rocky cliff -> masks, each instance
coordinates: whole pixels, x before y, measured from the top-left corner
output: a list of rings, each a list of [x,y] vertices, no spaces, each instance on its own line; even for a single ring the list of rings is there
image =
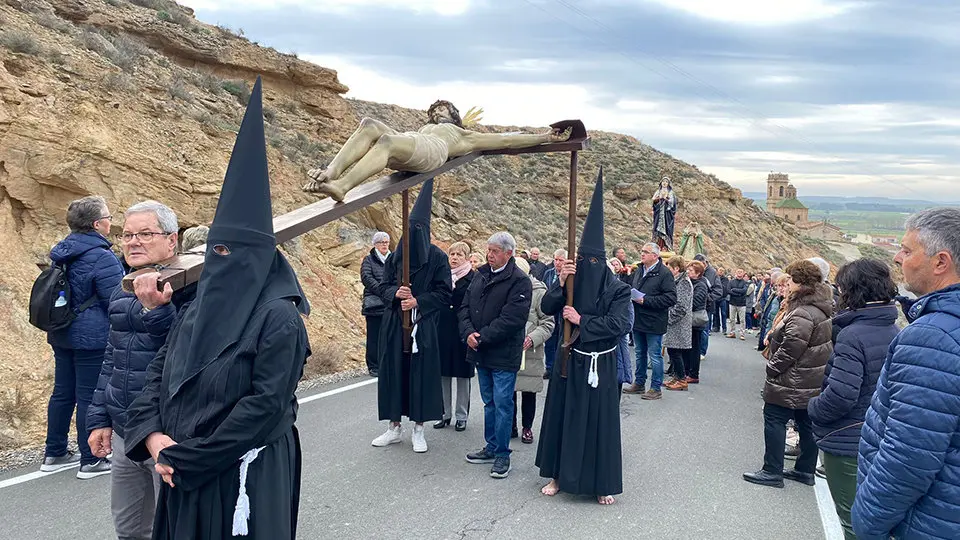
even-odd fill
[[[306,169],[327,162],[365,114],[402,129],[417,128],[425,119],[424,112],[342,98],[347,89],[334,71],[255,44],[232,31],[198,22],[190,10],[167,0],[0,0],[0,231],[0,431],[0,449],[32,444],[42,437],[45,404],[52,384],[53,361],[44,336],[28,324],[26,308],[30,287],[51,246],[67,233],[63,218],[68,201],[89,194],[104,195],[113,214],[146,197],[159,200],[177,210],[182,228],[209,222],[252,80],[262,75],[274,211],[277,215],[316,200],[300,191]],[[761,211],[734,188],[628,136],[591,131],[593,148],[581,156],[581,201],[587,202],[598,164],[605,165],[609,241],[637,255],[650,227],[649,198],[660,175],[673,178],[681,202],[676,231],[696,219],[709,237],[707,247],[719,263],[759,269],[816,253],[790,226]],[[478,251],[491,231],[510,229],[522,244],[548,250],[565,245],[566,155],[532,155],[483,159],[438,179],[434,232],[439,245],[466,238]],[[314,354],[308,365],[311,375],[356,367],[362,362],[363,325],[357,271],[371,232],[379,228],[398,238],[398,196],[306,235],[284,246],[315,308],[308,324]],[[517,127],[483,127],[490,130],[513,130]]]

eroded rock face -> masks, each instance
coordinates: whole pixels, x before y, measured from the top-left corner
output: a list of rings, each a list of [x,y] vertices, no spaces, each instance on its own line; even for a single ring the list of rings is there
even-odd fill
[[[178,213],[181,228],[210,223],[218,193],[244,108],[244,95],[258,73],[264,80],[266,129],[274,214],[281,214],[317,200],[301,191],[306,169],[327,163],[364,115],[376,117],[401,130],[416,129],[427,120],[424,111],[343,99],[346,89],[334,71],[255,44],[222,29],[196,22],[190,11],[180,7],[166,14],[125,2],[119,7],[91,0],[27,1],[0,2],[0,32],[25,36],[27,53],[0,47],[0,231],[0,401],[0,448],[39,442],[45,425],[44,410],[52,382],[53,360],[43,334],[27,324],[29,290],[52,245],[65,236],[64,212],[70,200],[91,194],[104,195],[114,216],[144,198],[162,201]],[[738,190],[625,135],[592,132],[593,149],[582,153],[577,215],[585,216],[599,163],[606,170],[608,249],[622,245],[633,258],[650,233],[649,200],[661,175],[668,174],[674,181],[681,203],[676,231],[694,219],[702,225],[715,263],[759,269],[814,254],[790,229],[741,198]],[[531,155],[481,159],[437,179],[433,231],[438,246],[464,240],[483,254],[486,240],[496,230],[510,230],[524,248],[539,246],[547,260],[554,249],[566,246],[568,155]],[[395,247],[401,236],[399,197],[393,197],[283,245],[314,307],[307,324],[317,364],[325,369],[359,367],[363,360],[364,321],[360,313],[359,264],[376,229],[388,232]],[[520,129],[480,126],[487,131]]]

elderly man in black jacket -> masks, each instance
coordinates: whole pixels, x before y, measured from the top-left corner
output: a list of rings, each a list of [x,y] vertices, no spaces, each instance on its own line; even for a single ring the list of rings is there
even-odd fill
[[[636,358],[636,367],[635,382],[623,392],[631,394],[642,394],[642,399],[649,400],[660,399],[663,379],[663,369],[662,340],[668,325],[668,310],[677,302],[676,287],[673,275],[659,260],[660,250],[656,244],[648,243],[641,250],[641,267],[635,270],[631,293],[634,306],[635,318],[633,328]],[[650,390],[645,392],[648,358],[652,363],[652,374]]]
[[[378,231],[372,238],[373,247],[363,260],[361,266],[361,281],[364,287],[362,306],[362,314],[365,318],[367,331],[366,340],[366,352],[365,357],[369,375],[373,377],[378,377],[378,357],[379,339],[382,317],[386,307],[379,295],[379,285],[383,276],[385,262],[389,253],[390,237],[386,232]]]
[[[476,365],[481,396],[484,403],[484,426],[485,448],[465,456],[469,463],[493,463],[490,475],[494,478],[506,478],[510,469],[510,438],[514,412],[514,396],[516,377],[521,365],[526,323],[532,300],[532,283],[526,274],[517,267],[513,257],[516,249],[516,241],[508,232],[498,232],[489,238],[487,248],[487,264],[480,267],[462,303],[459,314],[461,336],[468,345],[467,360]]]
[[[104,459],[112,452],[111,506],[117,538],[149,538],[152,534],[154,511],[161,481],[152,458],[142,462],[132,461],[124,455],[124,439],[127,408],[142,391],[148,366],[162,346],[181,306],[192,299],[196,290],[195,284],[174,293],[168,283],[162,291],[157,288],[158,273],[150,272],[135,278],[133,294],[117,287],[112,294],[108,311],[110,323],[109,339],[98,382],[87,415],[88,441],[93,454]],[[174,212],[167,206],[155,201],[144,201],[130,207],[125,213],[120,242],[126,264],[133,271],[161,264],[176,255],[178,222]]]

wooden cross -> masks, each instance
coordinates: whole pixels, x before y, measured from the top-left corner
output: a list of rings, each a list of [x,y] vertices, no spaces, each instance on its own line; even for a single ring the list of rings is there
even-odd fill
[[[568,258],[575,259],[576,231],[576,199],[578,151],[589,149],[590,140],[581,120],[565,120],[550,126],[560,130],[571,129],[571,135],[567,141],[542,144],[526,148],[490,150],[468,154],[451,159],[437,169],[423,173],[399,172],[365,183],[351,190],[341,202],[326,198],[274,218],[273,227],[277,243],[281,244],[342,217],[399,193],[403,193],[403,240],[408,238],[408,190],[438,175],[485,156],[571,152],[568,215]],[[167,282],[176,291],[198,281],[203,267],[206,246],[202,245],[164,262],[157,285],[161,290]],[[127,274],[122,281],[122,289],[133,293],[133,279],[142,273],[157,271],[151,268]],[[566,282],[566,305],[573,306],[573,275]],[[561,374],[566,377],[566,362],[569,346],[561,347]],[[564,329],[564,343],[568,345],[571,335],[571,324],[565,320]],[[405,285],[409,286],[409,268],[405,263],[402,278]],[[405,312],[404,327],[406,336],[410,331],[409,312]],[[410,252],[405,246],[405,254]]]

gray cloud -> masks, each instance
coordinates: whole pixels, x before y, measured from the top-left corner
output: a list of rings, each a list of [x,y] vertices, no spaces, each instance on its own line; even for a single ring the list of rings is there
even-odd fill
[[[513,2],[481,2],[459,17],[380,7],[358,7],[334,13],[299,7],[256,9],[230,4],[216,11],[197,10],[201,19],[243,28],[249,38],[284,51],[335,56],[403,83],[429,85],[452,81],[485,84],[493,82],[574,84],[589,87],[593,106],[613,110],[624,100],[670,103],[670,113],[695,126],[700,116],[743,126],[736,137],[713,138],[659,129],[645,137],[649,126],[639,125],[624,130],[695,164],[751,171],[774,164],[771,160],[723,159],[744,152],[771,152],[848,157],[848,161],[795,162],[800,174],[880,174],[915,187],[924,169],[905,170],[895,160],[909,155],[938,162],[940,171],[957,181],[950,195],[960,200],[960,111],[954,103],[960,81],[960,39],[951,24],[960,13],[954,0],[926,0],[920,5],[891,0],[866,0],[836,17],[782,25],[742,25],[706,19],[653,3],[625,3],[613,1],[521,0]],[[548,66],[544,69],[524,69],[525,63]],[[867,104],[861,108],[843,106],[850,104]]]

